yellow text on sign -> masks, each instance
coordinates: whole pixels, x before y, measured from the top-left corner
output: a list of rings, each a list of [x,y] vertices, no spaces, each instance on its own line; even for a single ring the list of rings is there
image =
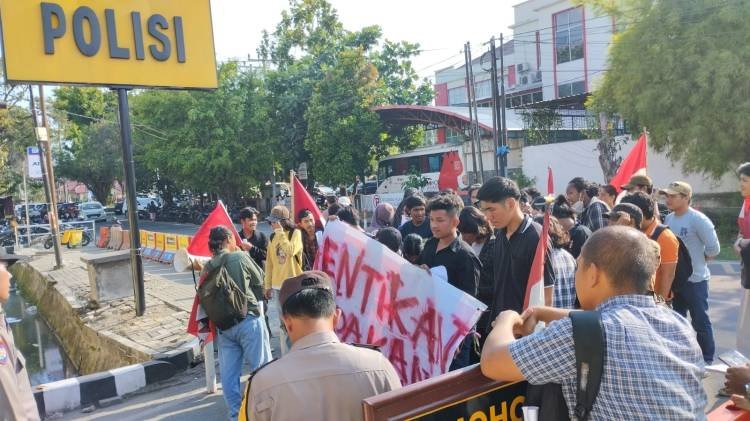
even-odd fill
[[[0,0],[0,13],[7,81],[26,82],[184,88],[210,89],[217,86],[216,66],[209,0],[22,0]]]
[[[518,411],[525,399],[524,396],[517,396],[510,404],[510,408],[508,408],[508,403],[505,401],[495,405],[491,405],[487,411],[477,410],[469,416],[468,421],[518,421],[522,421],[522,417],[519,416]],[[467,421],[463,416],[456,421]]]

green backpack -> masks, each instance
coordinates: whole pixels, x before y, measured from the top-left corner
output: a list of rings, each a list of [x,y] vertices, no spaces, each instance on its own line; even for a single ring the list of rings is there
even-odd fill
[[[200,302],[209,318],[220,330],[227,330],[244,320],[248,311],[247,298],[244,292],[231,277],[224,266],[226,255],[223,255],[218,267],[207,273],[198,288]]]

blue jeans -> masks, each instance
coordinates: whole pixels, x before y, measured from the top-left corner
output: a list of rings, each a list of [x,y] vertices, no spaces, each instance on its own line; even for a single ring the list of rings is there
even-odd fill
[[[673,309],[682,316],[686,318],[689,311],[692,325],[697,334],[697,340],[702,350],[704,361],[708,364],[713,362],[715,350],[715,345],[711,322],[708,315],[708,279],[700,282],[687,282],[684,287],[674,292]]]
[[[225,331],[219,330],[217,336],[221,381],[224,397],[230,413],[230,418],[236,420],[241,405],[242,397],[240,385],[240,378],[244,361],[248,363],[251,371],[272,360],[270,342],[264,319],[253,315],[248,315],[243,321]]]

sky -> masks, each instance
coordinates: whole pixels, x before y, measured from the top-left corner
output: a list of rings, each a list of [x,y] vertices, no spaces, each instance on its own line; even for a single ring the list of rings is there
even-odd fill
[[[402,40],[419,43],[424,52],[413,60],[413,66],[422,77],[433,77],[434,71],[463,61],[463,43],[470,41],[474,58],[487,48],[481,45],[494,35],[498,37],[502,31],[507,37],[512,33],[507,27],[513,23],[513,4],[519,4],[519,0],[372,0],[367,2],[359,0],[328,0],[338,12],[339,18],[347,30],[357,30],[363,27],[376,24],[382,27],[385,39],[396,41]],[[222,61],[233,58],[257,57],[256,50],[261,38],[262,29],[273,30],[280,19],[282,10],[288,8],[288,0],[264,0],[259,2],[243,0],[211,0],[216,52],[218,60]]]

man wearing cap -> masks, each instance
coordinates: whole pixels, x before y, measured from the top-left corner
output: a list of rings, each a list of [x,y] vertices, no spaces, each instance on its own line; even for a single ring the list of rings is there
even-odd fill
[[[621,203],[614,206],[612,210],[603,214],[609,221],[608,225],[613,226],[617,225],[626,226],[640,230],[643,218],[643,214],[640,208],[630,203]]]
[[[693,272],[686,286],[674,291],[673,309],[686,318],[689,311],[692,325],[697,334],[698,342],[703,352],[705,363],[710,364],[713,360],[715,348],[711,322],[708,315],[708,281],[710,277],[707,261],[718,255],[720,251],[720,244],[713,224],[707,216],[691,207],[692,188],[688,183],[681,181],[675,181],[659,193],[667,196],[667,205],[671,212],[664,221],[676,235],[683,241],[689,252],[693,267]]]
[[[330,278],[325,272],[309,271],[284,281],[279,296],[282,309],[282,317],[292,344],[291,350],[281,358],[254,373],[249,380],[246,399],[246,419],[255,421],[276,420],[334,420],[338,419],[363,420],[362,399],[402,387],[399,378],[391,364],[381,353],[375,350],[342,344],[334,332],[334,327],[341,316],[341,310],[336,308],[332,283]]]
[[[38,420],[39,416],[36,404],[25,367],[25,360],[21,354],[15,347],[13,337],[4,315],[1,305],[8,301],[9,295],[11,274],[7,271],[6,265],[11,265],[21,258],[18,256],[4,254],[4,248],[0,248],[0,420]]]
[[[630,194],[640,191],[645,193],[653,197],[654,195],[654,189],[653,180],[648,175],[642,174],[636,174],[632,176],[627,184],[621,186],[621,189]],[[662,216],[658,203],[654,202],[654,210],[657,220],[661,220]]]

